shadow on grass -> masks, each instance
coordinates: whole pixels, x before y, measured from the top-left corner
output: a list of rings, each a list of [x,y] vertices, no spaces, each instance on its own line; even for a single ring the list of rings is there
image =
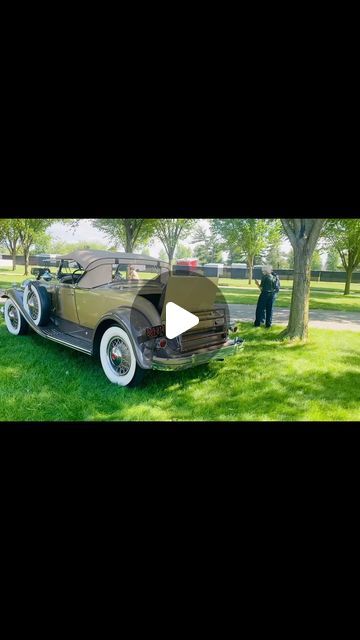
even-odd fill
[[[305,344],[287,344],[277,339],[283,327],[275,327],[269,331],[241,324],[239,334],[246,339],[244,351],[221,362],[211,361],[209,365],[196,367],[179,373],[148,371],[141,386],[133,389],[119,388],[108,381],[103,372],[99,361],[63,346],[47,341],[31,332],[27,336],[16,338],[8,334],[4,326],[0,326],[0,419],[13,420],[75,420],[115,420],[235,420],[343,420],[360,419],[358,396],[360,377],[360,342],[347,337],[342,345],[331,332],[316,332],[317,339]]]

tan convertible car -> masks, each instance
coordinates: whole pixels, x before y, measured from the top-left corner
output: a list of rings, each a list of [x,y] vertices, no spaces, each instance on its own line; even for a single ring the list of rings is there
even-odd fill
[[[242,348],[243,342],[240,338],[232,339],[228,337],[229,324],[226,304],[216,304],[217,287],[214,279],[185,275],[170,275],[168,263],[142,255],[90,250],[82,250],[61,257],[56,275],[45,269],[38,269],[36,279],[25,281],[21,286],[9,288],[3,293],[4,317],[8,331],[15,336],[25,334],[30,327],[44,338],[60,343],[89,355],[99,357],[106,376],[113,383],[123,386],[133,385],[139,382],[146,369],[173,370],[183,369],[207,362],[213,358],[220,360]],[[173,339],[166,338],[165,316],[166,304],[170,301],[197,315],[199,322],[196,326]]]

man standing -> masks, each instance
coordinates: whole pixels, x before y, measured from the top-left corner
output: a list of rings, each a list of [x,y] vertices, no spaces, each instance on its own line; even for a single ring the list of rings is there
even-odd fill
[[[277,293],[279,289],[278,277],[272,274],[272,265],[267,265],[262,268],[263,276],[260,283],[255,279],[256,284],[261,291],[256,308],[256,316],[254,324],[255,327],[259,327],[264,320],[266,314],[266,322],[265,324],[266,328],[270,328],[272,323],[273,304]]]

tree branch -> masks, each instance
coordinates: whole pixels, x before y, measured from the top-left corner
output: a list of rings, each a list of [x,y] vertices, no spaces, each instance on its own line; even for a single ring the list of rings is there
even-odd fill
[[[296,236],[291,226],[289,219],[285,219],[281,218],[281,222],[286,233],[293,247],[294,249],[296,245]]]
[[[315,248],[315,247],[320,235],[322,227],[323,227],[326,221],[326,219],[314,219],[313,225],[312,225],[310,233],[308,237],[308,241],[309,251],[312,252]]]

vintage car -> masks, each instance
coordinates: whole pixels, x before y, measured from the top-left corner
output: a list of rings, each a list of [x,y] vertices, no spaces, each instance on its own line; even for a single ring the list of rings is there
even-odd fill
[[[5,323],[9,332],[15,336],[25,334],[30,327],[41,336],[92,356],[99,357],[106,376],[113,383],[123,386],[134,385],[139,382],[146,369],[179,370],[207,362],[213,358],[222,360],[243,347],[241,338],[228,339],[229,322],[225,307],[215,303],[217,287],[213,280],[195,275],[170,275],[169,266],[166,262],[143,255],[90,250],[79,250],[59,258],[57,274],[43,268],[36,270],[37,278],[25,280],[21,286],[13,286],[3,293]],[[169,300],[197,314],[199,322],[195,327],[172,339],[166,337],[165,315],[166,305]]]

